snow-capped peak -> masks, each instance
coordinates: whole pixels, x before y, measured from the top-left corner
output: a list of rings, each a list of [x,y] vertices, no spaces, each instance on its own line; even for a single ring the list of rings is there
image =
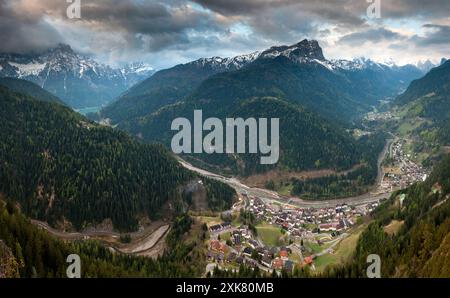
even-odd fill
[[[149,64],[142,62],[134,62],[127,65],[121,69],[122,74],[126,75],[132,73],[150,73],[155,71],[153,67]]]
[[[417,68],[418,68],[424,72],[427,72],[431,69],[438,66],[429,60],[423,61],[421,60],[416,64]]]
[[[391,59],[384,60],[383,62],[377,62],[373,60],[363,57],[359,57],[352,60],[340,59],[334,59],[330,61],[335,68],[339,68],[345,70],[352,70],[373,69],[381,69],[397,67],[394,61]]]
[[[253,53],[241,55],[233,57],[224,58],[220,57],[202,58],[187,64],[192,64],[199,65],[203,67],[205,66],[209,66],[213,68],[220,68],[226,70],[235,70],[239,69],[248,64],[252,62],[258,58],[261,52],[253,52]]]
[[[90,57],[77,53],[68,45],[61,44],[56,47],[40,53],[18,54],[5,53],[0,55],[0,77],[11,77],[29,80],[54,93],[72,106],[78,107],[86,105],[93,106],[93,94],[97,94],[98,99],[97,103],[104,104],[133,85],[147,78],[155,72],[150,65],[143,63],[134,63],[122,69],[113,68],[105,64],[99,63]]]
[[[190,63],[206,67],[206,65],[215,68],[223,68],[224,70],[239,69],[248,64],[258,59],[272,59],[281,56],[283,56],[295,62],[301,63],[304,62],[311,62],[320,64],[332,70],[332,65],[324,57],[321,49],[317,41],[313,40],[310,41],[305,39],[298,43],[290,46],[275,46],[261,52],[254,52],[249,54],[241,55],[229,58],[214,57],[208,58],[202,58]]]

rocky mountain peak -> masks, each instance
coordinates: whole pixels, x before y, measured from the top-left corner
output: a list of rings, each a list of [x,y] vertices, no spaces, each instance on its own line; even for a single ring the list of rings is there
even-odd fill
[[[260,56],[262,58],[273,58],[277,57],[282,56],[286,57],[294,61],[313,60],[325,61],[322,50],[317,41],[305,39],[297,43],[289,46],[284,45],[282,46],[276,46],[272,47],[267,50],[263,51]]]

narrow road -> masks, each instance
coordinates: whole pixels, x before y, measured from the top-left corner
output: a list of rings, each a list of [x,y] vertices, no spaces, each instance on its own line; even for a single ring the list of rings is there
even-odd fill
[[[32,224],[40,228],[45,230],[50,234],[60,239],[71,241],[82,240],[87,240],[93,238],[100,238],[106,242],[108,246],[112,248],[115,251],[126,254],[131,254],[157,256],[158,254],[158,246],[164,239],[170,229],[170,225],[168,224],[160,225],[160,223],[155,223],[161,226],[152,226],[148,227],[142,231],[134,232],[129,234],[134,240],[130,243],[126,244],[117,242],[117,240],[121,235],[120,233],[109,231],[72,232],[64,232],[53,228],[45,222],[35,220],[31,220]]]
[[[343,233],[336,239],[332,240],[333,243],[327,248],[316,254],[314,255],[317,257],[321,256],[327,253],[330,253],[334,248],[335,247],[343,240],[350,235],[347,233]]]
[[[378,193],[377,189],[380,184],[384,174],[382,167],[382,163],[385,158],[393,139],[388,139],[383,149],[378,158],[377,164],[378,170],[376,181],[371,191],[365,194],[345,198],[324,200],[306,200],[296,197],[288,197],[282,196],[273,191],[259,188],[253,188],[241,183],[238,179],[225,177],[196,167],[182,159],[178,157],[179,162],[186,168],[209,178],[217,180],[227,184],[234,188],[239,193],[244,193],[248,195],[258,197],[264,200],[278,201],[278,202],[291,204],[301,208],[324,208],[333,207],[339,204],[360,205],[378,201],[383,198],[388,198],[392,192]]]
[[[80,240],[92,237],[108,237],[119,238],[120,234],[115,232],[109,231],[82,232],[66,232],[60,231],[51,227],[45,222],[40,221],[31,219],[31,223],[34,225],[46,230],[51,234],[59,238],[66,240]]]

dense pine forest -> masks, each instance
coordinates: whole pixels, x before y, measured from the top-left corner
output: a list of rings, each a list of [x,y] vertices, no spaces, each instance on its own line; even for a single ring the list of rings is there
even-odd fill
[[[369,189],[376,181],[378,170],[378,156],[372,152],[381,152],[386,143],[386,133],[377,133],[369,136],[364,136],[359,139],[360,146],[364,148],[360,166],[350,172],[340,175],[331,175],[323,177],[306,179],[302,180],[294,178],[292,182],[293,186],[292,190],[292,194],[300,196],[306,199],[325,199],[330,198],[354,196],[368,191]]]
[[[141,145],[126,135],[108,128],[97,126],[65,107],[51,103],[39,102],[21,95],[12,93],[3,88],[0,92],[0,110],[3,128],[1,132],[0,154],[2,165],[0,171],[1,191],[10,197],[18,198],[23,210],[32,217],[47,220],[52,223],[64,218],[72,222],[78,230],[87,222],[100,222],[109,217],[117,229],[136,228],[138,214],[154,216],[163,203],[176,195],[176,188],[192,175],[182,168],[160,145]]]
[[[173,119],[181,116],[193,120],[193,109],[199,108],[203,109],[203,118],[217,117],[223,120],[228,117],[235,118],[280,118],[280,159],[276,165],[260,165],[261,154],[195,154],[183,156],[193,164],[225,174],[247,176],[257,173],[261,173],[273,169],[299,171],[311,169],[326,169],[330,168],[340,170],[348,169],[364,160],[365,155],[374,153],[366,150],[366,145],[361,141],[356,140],[340,126],[329,122],[314,113],[294,103],[290,103],[283,99],[272,97],[263,97],[261,98],[253,98],[232,103],[220,104],[213,102],[198,104],[193,99],[168,107],[163,108],[156,113],[141,119],[138,126],[131,122],[121,123],[120,128],[142,137],[144,141],[157,140],[170,147],[171,138],[176,133],[170,130],[170,124]]]
[[[56,103],[40,101],[22,94],[0,87],[0,117],[2,121],[2,129],[0,133],[0,192],[11,198],[17,198],[23,211],[30,217],[45,220],[52,224],[67,220],[78,230],[90,223],[99,223],[109,218],[117,230],[136,230],[139,216],[158,217],[162,206],[169,200],[181,200],[181,187],[196,175],[186,170],[160,145],[143,145],[121,132],[93,123],[66,107]],[[210,182],[208,189],[213,207],[217,209],[230,206],[234,195],[234,190],[216,183]]]

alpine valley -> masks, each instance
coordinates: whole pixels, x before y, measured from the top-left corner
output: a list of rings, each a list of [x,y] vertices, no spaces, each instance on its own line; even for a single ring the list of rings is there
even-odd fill
[[[305,39],[291,46],[278,46],[259,52],[232,58],[205,58],[157,72],[151,77],[133,87],[92,118],[113,125],[134,135],[146,142],[161,142],[169,147],[172,134],[170,127],[173,118],[182,117],[192,120],[193,109],[202,110],[204,117],[217,117],[222,119],[230,117],[280,118],[280,162],[275,166],[262,166],[256,161],[260,158],[254,154],[230,155],[215,154],[191,155],[185,157],[195,164],[229,175],[251,176],[272,171],[289,178],[302,171],[315,170],[327,170],[337,172],[364,167],[363,184],[369,184],[375,180],[377,153],[381,152],[385,139],[377,133],[355,138],[352,132],[355,121],[385,100],[390,100],[403,91],[413,79],[419,78],[424,73],[414,65],[397,66],[393,64],[385,64],[362,58],[351,61],[326,59],[317,41]]]
[[[366,277],[367,255],[376,254],[383,258],[379,273],[384,277],[449,277],[450,209],[450,107],[449,103],[450,61],[443,59],[439,66],[428,62],[399,66],[391,62],[383,63],[363,58],[351,60],[327,59],[317,41],[305,39],[293,45],[274,46],[264,50],[230,58],[203,58],[156,72],[145,63],[132,63],[120,69],[111,68],[73,50],[67,45],[27,54],[0,53],[0,277],[67,277],[67,255],[78,255],[83,265],[80,277]],[[169,150],[174,133],[171,122],[180,116],[193,121],[193,110],[201,110],[204,118],[280,118],[280,148],[278,164],[260,165],[260,154],[175,154]],[[209,287],[179,282],[179,291],[208,293]],[[83,116],[77,109],[103,106],[100,111]]]

